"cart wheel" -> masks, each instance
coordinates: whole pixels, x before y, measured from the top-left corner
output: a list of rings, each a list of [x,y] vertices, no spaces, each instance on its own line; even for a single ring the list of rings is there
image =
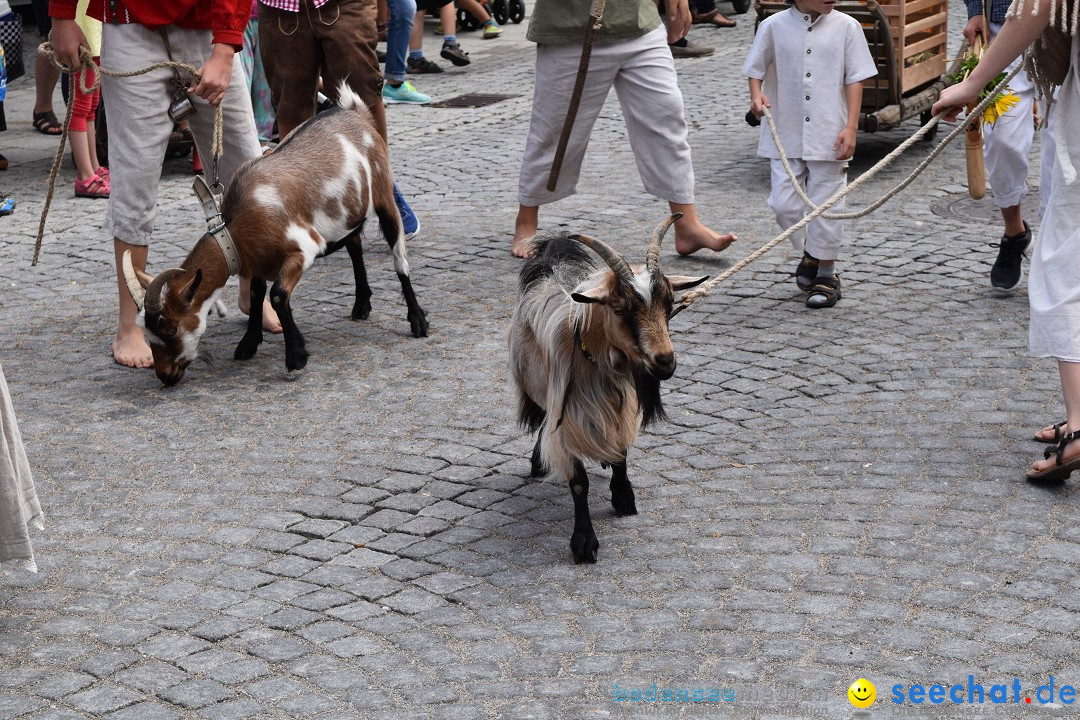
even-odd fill
[[[499,25],[505,25],[509,20],[509,15],[508,0],[496,0],[493,4],[492,15]]]
[[[523,0],[510,0],[509,5],[509,18],[513,23],[518,24],[522,22],[525,16],[525,5]]]
[[[936,137],[940,123],[939,123],[923,136],[922,141],[933,141]],[[933,117],[931,110],[925,110],[920,115],[920,120],[921,126],[925,126]]]
[[[472,15],[463,9],[459,9],[457,13],[457,23],[459,28],[468,31],[472,31],[478,29],[478,23]]]
[[[753,0],[732,0],[733,9],[736,14],[742,14],[746,13],[751,6]]]

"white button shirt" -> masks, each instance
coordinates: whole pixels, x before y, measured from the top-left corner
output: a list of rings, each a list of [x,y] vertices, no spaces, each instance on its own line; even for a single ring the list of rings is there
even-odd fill
[[[746,77],[763,80],[763,92],[768,99],[781,142],[788,157],[810,160],[836,160],[835,140],[847,124],[847,107],[844,86],[875,76],[877,70],[860,25],[854,18],[835,10],[821,15],[813,22],[809,13],[802,13],[794,6],[768,17],[759,26],[743,71]],[[775,159],[779,157],[766,123],[762,122],[758,156]]]

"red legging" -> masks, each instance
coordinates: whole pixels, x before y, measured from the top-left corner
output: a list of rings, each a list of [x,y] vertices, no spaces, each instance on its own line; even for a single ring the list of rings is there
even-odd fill
[[[100,99],[100,87],[96,88],[90,95],[82,92],[80,84],[83,73],[87,74],[87,85],[92,85],[95,80],[95,72],[91,69],[82,69],[77,72],[74,80],[72,117],[69,130],[75,132],[86,132],[88,123],[95,121],[96,112]],[[93,61],[97,62],[99,58],[95,57]]]

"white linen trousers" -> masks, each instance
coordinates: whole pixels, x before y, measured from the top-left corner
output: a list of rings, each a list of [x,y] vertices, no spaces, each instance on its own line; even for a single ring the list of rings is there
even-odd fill
[[[847,161],[806,161],[796,158],[789,158],[789,164],[807,195],[816,205],[820,205],[845,188],[847,184]],[[793,248],[798,252],[804,250],[815,258],[821,260],[835,260],[838,256],[843,237],[843,221],[827,219],[819,216],[789,238]],[[768,205],[774,212],[779,226],[785,230],[800,221],[810,210],[796,193],[780,159],[770,159],[771,192],[768,198]],[[829,212],[843,212],[846,202],[842,200],[831,208]]]
[[[1020,101],[993,124],[983,126],[984,143],[983,150],[986,169],[995,205],[1001,209],[1018,205],[1028,191],[1029,156],[1034,134],[1033,109],[1036,88],[1022,68],[1008,86]],[[1044,212],[1049,193],[1053,164],[1054,144],[1053,131],[1048,126],[1041,134],[1041,155],[1042,163],[1040,183],[1041,192],[1040,213]],[[996,37],[1002,26],[996,23],[990,23],[991,40]],[[1009,66],[1006,72],[1010,72],[1017,65],[1023,62],[1019,58]]]
[[[1080,35],[1072,37],[1072,63],[1064,84],[1059,88],[1054,113],[1055,150],[1049,200],[1037,234],[1028,287],[1030,311],[1029,346],[1031,355],[1038,357],[1051,357],[1070,362],[1080,362],[1080,180],[1077,176],[1080,161]]]
[[[694,203],[694,178],[682,96],[678,86],[674,62],[667,43],[663,25],[646,34],[630,40],[596,44],[593,48],[584,90],[555,191],[547,192],[546,186],[577,74],[582,48],[577,44],[537,44],[534,99],[528,138],[519,176],[519,203],[528,207],[548,204],[576,193],[581,167],[594,124],[613,85],[622,108],[631,147],[646,192],[664,200],[681,204]]]

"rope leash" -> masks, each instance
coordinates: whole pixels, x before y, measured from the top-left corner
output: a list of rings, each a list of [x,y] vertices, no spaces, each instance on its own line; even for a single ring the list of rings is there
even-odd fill
[[[38,54],[47,58],[53,66],[68,73],[74,85],[76,71],[89,69],[93,71],[94,79],[92,83],[86,84],[87,73],[83,72],[78,79],[78,87],[85,94],[90,94],[100,87],[104,75],[119,78],[139,76],[162,68],[178,69],[188,73],[197,85],[203,79],[197,68],[187,63],[176,61],[162,61],[138,70],[130,71],[113,71],[94,63],[92,56],[87,48],[80,47],[80,68],[74,69],[60,63],[57,59],[50,42],[46,41],[39,46]],[[74,103],[70,102],[68,106],[60,141],[51,169],[46,199],[43,207],[33,253],[32,266],[37,265],[42,245],[45,225],[55,189],[58,172],[67,141]],[[218,160],[223,152],[223,108],[220,103],[216,108],[212,146],[213,164],[215,176],[213,184],[218,185],[216,176]]]
[[[971,118],[978,118],[1000,92],[1016,74],[1018,67],[1004,78],[939,144],[914,170],[910,175],[876,201],[862,210],[845,213],[826,214],[827,210],[842,200],[849,193],[886,167],[940,122],[940,116],[935,116],[925,125],[871,168],[849,184],[846,188],[833,196],[819,206],[815,205],[803,191],[788,162],[775,130],[775,126],[767,109],[765,115],[785,168],[801,199],[812,211],[798,222],[750,254],[716,277],[682,296],[677,302],[682,305],[688,305],[707,296],[721,283],[806,226],[820,215],[828,219],[850,219],[864,216],[874,211],[913,182],[945,148],[948,144],[965,131]]]

